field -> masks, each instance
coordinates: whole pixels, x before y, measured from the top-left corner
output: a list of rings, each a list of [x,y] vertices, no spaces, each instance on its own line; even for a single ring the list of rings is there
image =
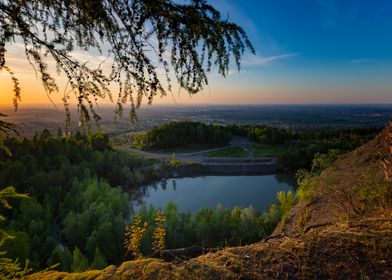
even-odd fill
[[[285,149],[283,146],[262,145],[255,145],[253,146],[254,150],[254,156],[257,157],[277,157],[284,153]]]
[[[249,151],[244,148],[240,147],[233,147],[225,149],[210,152],[208,153],[207,154],[208,157],[248,157],[249,153],[247,152]]]

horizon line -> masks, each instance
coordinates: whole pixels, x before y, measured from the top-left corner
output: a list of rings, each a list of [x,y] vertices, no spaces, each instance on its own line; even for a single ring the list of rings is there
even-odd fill
[[[170,103],[146,104],[142,104],[139,109],[145,108],[162,107],[178,107],[185,106],[189,107],[206,106],[214,107],[219,106],[228,106],[232,107],[239,106],[318,106],[322,105],[327,106],[358,106],[362,105],[373,106],[378,106],[382,105],[387,106],[392,106],[392,102],[390,103],[381,102],[365,103],[354,103],[343,102],[337,103],[319,103],[313,102],[311,103],[242,103],[238,104],[232,103],[188,103],[174,104]],[[18,105],[18,111],[23,107],[43,107],[52,108],[55,110],[63,110],[63,103],[54,104],[56,105],[45,103],[25,103]],[[106,107],[114,107],[117,105],[114,103],[105,103],[98,106],[95,106],[95,108]],[[0,108],[4,109],[15,110],[12,105],[6,105],[0,104]],[[74,107],[78,105],[76,104],[69,104],[70,107]],[[123,104],[125,110],[127,108],[127,104]]]

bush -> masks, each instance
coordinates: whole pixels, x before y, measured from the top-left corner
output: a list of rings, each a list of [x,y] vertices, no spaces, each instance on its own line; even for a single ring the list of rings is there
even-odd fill
[[[297,200],[294,194],[290,191],[286,192],[281,191],[277,193],[277,198],[278,200],[281,213],[281,216],[284,218],[292,207],[294,205],[297,203]]]

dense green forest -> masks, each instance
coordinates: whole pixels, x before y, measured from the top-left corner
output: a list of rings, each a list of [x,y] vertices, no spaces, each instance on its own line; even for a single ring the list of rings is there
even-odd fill
[[[12,152],[12,158],[2,152],[0,156],[0,181],[2,186],[14,186],[19,193],[27,193],[31,198],[12,202],[13,210],[1,209],[1,213],[9,219],[5,223],[6,231],[17,238],[8,240],[3,248],[12,259],[18,258],[22,264],[27,258],[34,269],[45,268],[60,261],[62,270],[75,270],[79,262],[85,263],[84,257],[95,267],[101,267],[107,263],[115,263],[123,259],[122,241],[125,221],[129,218],[129,202],[128,193],[135,196],[140,195],[138,186],[152,180],[155,175],[150,162],[127,156],[111,149],[105,136],[100,135],[86,137],[79,134],[69,137],[53,137],[46,131],[35,135],[33,139],[21,139],[13,138],[7,139],[5,143]]]
[[[179,122],[172,122],[154,127],[146,132],[135,137],[134,141],[135,145],[143,149],[150,148],[175,148],[193,145],[208,146],[220,146],[227,145],[231,139],[231,133],[226,127],[218,125],[207,125],[200,122],[183,121]]]

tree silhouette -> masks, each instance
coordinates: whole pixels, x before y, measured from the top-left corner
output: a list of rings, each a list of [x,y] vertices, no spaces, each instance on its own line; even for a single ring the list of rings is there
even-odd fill
[[[63,98],[68,122],[70,117],[69,102],[74,94],[77,101],[80,121],[87,122],[92,118],[100,120],[94,109],[99,100],[108,99],[117,103],[116,113],[121,115],[123,104],[130,104],[132,121],[136,118],[135,110],[141,105],[142,100],[146,97],[150,105],[156,95],[166,95],[172,88],[172,76],[179,86],[191,94],[199,93],[208,82],[206,75],[214,65],[222,76],[226,76],[232,59],[239,70],[242,55],[247,48],[254,54],[253,47],[243,29],[223,18],[218,11],[204,0],[190,0],[186,5],[167,0],[5,0],[0,2],[0,71],[5,70],[10,74],[14,85],[14,105],[16,109],[21,99],[21,92],[18,79],[7,64],[6,51],[18,42],[23,43],[26,57],[35,70],[49,96],[59,90],[58,86],[48,66],[48,62],[53,60],[59,73],[64,73],[69,80]],[[94,68],[75,58],[73,51],[80,50],[97,52],[108,57]],[[119,87],[116,96],[108,89],[111,84],[115,84]],[[111,70],[105,73],[103,65],[110,62]],[[160,78],[159,73],[163,68],[166,78]]]

